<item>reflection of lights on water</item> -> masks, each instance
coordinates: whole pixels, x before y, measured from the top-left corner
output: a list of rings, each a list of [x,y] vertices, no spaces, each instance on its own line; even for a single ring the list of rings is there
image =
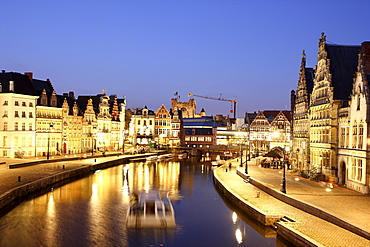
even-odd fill
[[[235,233],[236,241],[237,239],[238,244],[241,244],[243,242],[242,237],[242,231],[241,233],[240,229],[237,229]]]
[[[129,187],[128,180],[129,172],[128,174],[129,169],[129,165],[125,165],[123,168],[124,174],[123,191],[122,189],[123,193],[124,196],[129,196]]]
[[[96,183],[95,182],[92,186],[92,199],[97,199],[99,197],[98,194],[98,184]]]
[[[237,219],[237,215],[234,211],[232,214],[232,220],[234,224],[236,223]]]
[[[204,165],[202,164],[201,168],[201,172],[204,173]]]

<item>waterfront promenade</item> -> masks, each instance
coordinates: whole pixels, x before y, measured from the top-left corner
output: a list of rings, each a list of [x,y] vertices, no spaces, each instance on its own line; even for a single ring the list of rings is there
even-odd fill
[[[282,200],[279,200],[251,184],[246,182],[236,171],[243,172],[245,167],[240,168],[238,160],[233,160],[231,169],[227,166],[221,167],[214,172],[219,178],[232,193],[254,205],[258,209],[269,214],[286,215],[295,222],[280,223],[296,234],[302,236],[307,239],[316,246],[370,246],[370,241],[349,231],[289,205]],[[370,197],[344,188],[333,187],[331,191],[327,191],[328,185],[307,180],[300,178],[287,171],[287,196],[311,205],[326,212],[346,221],[350,224],[362,229],[366,232],[370,232],[370,217],[368,213],[370,206]],[[8,191],[25,184],[50,176],[85,166],[90,166],[99,163],[117,159],[117,155],[113,156],[86,158],[75,160],[39,164],[32,166],[14,169],[8,169],[8,165],[28,162],[32,159],[9,159],[1,158],[0,163],[7,162],[0,165],[0,197]],[[280,191],[282,176],[281,170],[264,168],[261,168],[256,165],[256,160],[252,159],[248,164],[248,175],[267,187],[276,191]],[[121,155],[119,158],[126,157]]]
[[[236,171],[237,169],[243,174],[245,170],[245,166],[239,168],[239,161],[233,160],[231,170],[228,165],[215,170],[215,175],[223,182],[227,189],[240,198],[251,204],[266,214],[279,215],[285,215],[293,222],[280,222],[281,225],[289,229],[289,231],[301,236],[311,242],[313,246],[360,246],[358,247],[370,246],[370,240],[353,233],[327,221],[289,205],[282,200],[279,200],[244,180]],[[336,187],[331,188],[329,184],[316,182],[301,178],[292,173],[287,171],[286,175],[287,187],[287,198],[292,198],[345,221],[349,225],[361,229],[366,233],[370,233],[370,216],[367,211],[370,207],[370,197],[344,188]],[[280,194],[282,179],[282,174],[281,170],[258,167],[254,158],[248,164],[248,174],[252,180],[256,180],[262,185]]]

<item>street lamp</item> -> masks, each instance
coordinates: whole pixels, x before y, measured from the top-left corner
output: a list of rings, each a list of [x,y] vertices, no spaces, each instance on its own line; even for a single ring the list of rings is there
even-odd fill
[[[47,160],[49,160],[50,156],[50,134],[52,127],[53,129],[53,124],[50,124],[49,126],[48,139],[47,154]]]
[[[250,124],[248,120],[248,149],[246,153],[245,171],[245,174],[248,174],[248,162],[250,159]]]
[[[286,168],[285,157],[286,153],[285,146],[285,138],[286,134],[285,130],[286,131],[285,121],[284,119],[283,127],[284,135],[283,139],[284,143],[283,148],[284,146],[283,151],[283,174],[282,185],[281,192],[286,194]]]

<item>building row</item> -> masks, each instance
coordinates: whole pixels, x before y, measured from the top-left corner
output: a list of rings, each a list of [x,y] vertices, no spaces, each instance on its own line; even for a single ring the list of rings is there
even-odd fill
[[[370,177],[370,159],[369,152],[370,144],[369,140],[370,134],[369,128],[370,108],[369,80],[370,76],[370,42],[364,42],[360,45],[347,45],[327,44],[326,37],[323,32],[318,43],[317,65],[313,68],[306,67],[306,55],[303,51],[299,75],[298,85],[294,95],[292,111],[293,112],[291,157],[293,162],[293,167],[309,178],[318,178],[325,181],[333,182],[364,193],[369,193]]]
[[[115,95],[109,96],[104,93],[92,96],[80,96],[76,98],[73,92],[57,95],[50,80],[42,80],[34,79],[32,73],[25,73],[7,72],[3,70],[0,74],[0,115],[0,156],[13,158],[17,157],[42,156],[71,154],[111,150],[119,150],[123,145],[123,140],[125,125],[125,109],[126,103],[124,99],[118,99]]]

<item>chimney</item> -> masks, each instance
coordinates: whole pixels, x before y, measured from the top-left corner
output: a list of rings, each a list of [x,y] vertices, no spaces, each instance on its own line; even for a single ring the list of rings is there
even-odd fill
[[[9,91],[14,91],[14,81],[9,81]]]
[[[74,94],[74,92],[72,91],[69,92],[69,97],[73,99],[75,99]]]
[[[362,50],[361,50],[363,58],[363,62],[365,67],[366,73],[370,73],[370,41],[366,41],[362,43]]]
[[[33,73],[31,72],[25,72],[25,75],[27,75],[32,83],[33,80]]]

